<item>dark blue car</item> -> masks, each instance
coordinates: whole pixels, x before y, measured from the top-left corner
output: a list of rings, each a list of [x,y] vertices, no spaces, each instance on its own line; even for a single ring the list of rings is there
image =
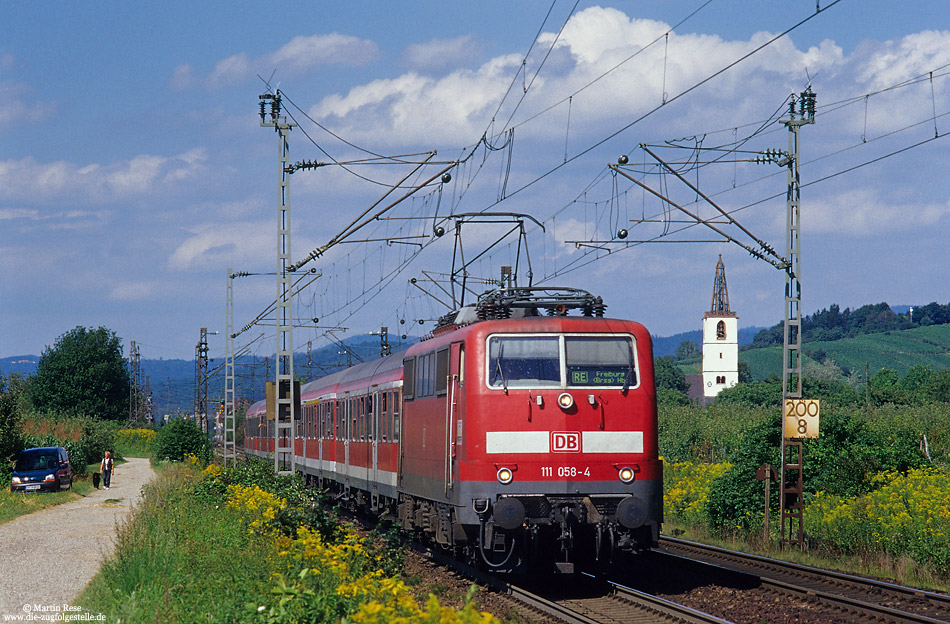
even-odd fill
[[[17,460],[12,477],[11,486],[11,492],[50,491],[57,491],[71,488],[72,482],[72,471],[67,452],[63,447],[39,447],[25,450],[21,452]]]

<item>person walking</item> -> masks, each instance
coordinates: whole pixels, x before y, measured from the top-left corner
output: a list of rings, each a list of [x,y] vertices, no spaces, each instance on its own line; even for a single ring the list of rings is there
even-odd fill
[[[100,468],[102,473],[103,489],[110,489],[111,475],[112,475],[114,463],[110,451],[106,451],[104,457],[101,462]]]

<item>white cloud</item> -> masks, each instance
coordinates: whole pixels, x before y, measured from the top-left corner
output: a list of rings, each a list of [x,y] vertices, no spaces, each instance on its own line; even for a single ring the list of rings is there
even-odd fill
[[[219,223],[201,225],[190,229],[190,235],[171,255],[168,262],[169,268],[175,270],[187,270],[199,265],[223,266],[229,264],[237,265],[243,263],[254,265],[258,263],[260,258],[273,256],[274,234],[267,222],[256,221],[254,222],[234,222],[223,225]]]
[[[185,63],[176,67],[169,82],[170,88],[175,91],[183,91],[192,87],[195,83],[194,68],[190,65]]]
[[[218,88],[232,85],[242,81],[252,75],[250,70],[251,64],[246,54],[241,53],[224,59],[218,62],[208,78],[209,86],[213,88]]]
[[[310,115],[331,121],[345,135],[361,140],[371,139],[377,144],[402,144],[423,141],[468,141],[481,134],[495,105],[504,92],[512,72],[520,62],[517,56],[498,57],[474,71],[458,71],[438,80],[410,72],[394,79],[377,80],[350,90],[345,96],[331,95],[310,109]]]
[[[879,190],[862,187],[823,197],[820,201],[808,202],[802,208],[802,220],[804,232],[842,235],[860,237],[885,233],[889,236],[933,227],[950,217],[950,201],[939,203],[928,202],[919,197],[902,196],[898,193],[892,193],[890,197],[882,195]]]
[[[527,59],[522,76],[495,118],[497,123],[503,123],[518,106],[513,124],[536,118],[518,129],[522,136],[564,140],[568,97],[571,93],[571,133],[579,136],[624,122],[661,104],[666,93],[671,98],[725,67],[775,35],[759,32],[746,41],[727,41],[716,35],[672,33],[667,43],[661,36],[670,28],[666,23],[628,17],[617,9],[593,7],[574,15],[565,27],[541,71],[535,75],[556,35],[544,33],[531,57]],[[310,113],[353,140],[408,144],[431,142],[462,144],[475,142],[491,121],[497,106],[523,61],[517,54],[495,57],[474,70],[460,69],[437,79],[414,70],[395,78],[374,81],[351,89],[348,93],[330,95],[311,108]],[[735,114],[737,94],[763,90],[756,85],[763,85],[777,93],[788,92],[789,85],[804,86],[805,69],[814,74],[841,62],[842,50],[829,41],[805,51],[798,51],[791,40],[784,37],[726,73],[703,92],[708,105],[710,95]],[[431,42],[410,49],[423,61],[429,53],[452,43],[464,48],[465,41]],[[561,106],[555,112],[535,117],[559,102]],[[691,111],[678,107],[679,114],[696,118]],[[532,84],[526,95],[520,87]],[[646,47],[659,38],[659,43]]]
[[[25,201],[33,203],[63,198],[107,201],[141,195],[197,176],[202,171],[206,155],[204,149],[194,149],[179,155],[171,157],[149,155],[139,155],[127,161],[103,165],[94,163],[83,166],[64,161],[41,163],[30,157],[17,160],[0,161],[0,199]]]
[[[439,70],[452,65],[465,64],[466,60],[473,58],[479,49],[473,37],[465,35],[451,39],[435,39],[422,43],[408,46],[403,54],[403,59],[409,66],[422,71],[432,71]]]
[[[34,99],[32,88],[19,82],[7,80],[0,83],[0,130],[9,127],[15,124],[40,122],[52,118],[55,114],[57,109],[55,104],[51,102],[39,102]]]
[[[911,34],[896,41],[889,41],[884,44],[882,49],[876,49],[864,63],[858,75],[858,79],[874,89],[884,88],[912,77],[927,73],[931,70],[950,64],[950,31],[931,31]]]
[[[109,299],[113,301],[128,302],[147,300],[151,298],[158,292],[160,287],[158,283],[154,282],[143,282],[127,282],[118,284],[113,287],[109,293]]]
[[[264,57],[264,64],[293,72],[303,72],[322,65],[363,65],[375,59],[379,51],[378,46],[371,41],[337,33],[332,33],[325,35],[297,36],[269,56]]]
[[[275,70],[282,76],[297,76],[326,65],[362,65],[370,62],[378,56],[380,48],[372,41],[338,33],[330,33],[325,35],[297,36],[273,52],[254,58],[243,52],[232,55],[217,62],[213,70],[206,76],[198,75],[190,64],[180,64],[175,70],[169,82],[170,87],[176,91],[203,85],[210,89],[218,89],[234,85],[253,78],[256,74],[269,75]]]
[[[0,209],[0,221],[5,220],[33,220],[37,219],[40,212],[34,209],[10,208],[12,209]]]

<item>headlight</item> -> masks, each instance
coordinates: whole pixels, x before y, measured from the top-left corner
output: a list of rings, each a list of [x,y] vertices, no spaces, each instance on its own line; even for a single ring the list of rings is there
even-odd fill
[[[15,484],[20,484],[21,482],[21,478],[18,476],[13,476],[12,479],[12,483]]]
[[[511,469],[503,467],[498,470],[497,474],[497,478],[499,482],[506,485],[513,481],[513,473]]]
[[[565,392],[560,394],[558,398],[558,403],[561,408],[566,410],[571,408],[574,404],[574,400],[572,394]]]
[[[49,474],[44,478],[44,482],[53,482],[56,480],[56,476],[53,474]]]
[[[629,483],[633,482],[635,478],[635,474],[634,470],[628,467],[624,467],[619,470],[619,476],[620,480],[624,483]]]

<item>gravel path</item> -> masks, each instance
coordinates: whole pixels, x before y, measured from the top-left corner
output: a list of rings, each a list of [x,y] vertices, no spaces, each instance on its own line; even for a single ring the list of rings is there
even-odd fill
[[[116,524],[124,521],[133,506],[141,498],[141,489],[155,474],[148,459],[131,458],[125,463],[116,465],[111,488],[95,490],[81,500],[48,508],[0,525],[0,615],[23,614],[35,605],[49,605],[60,611],[74,599],[98,571],[102,562],[113,553]]]

